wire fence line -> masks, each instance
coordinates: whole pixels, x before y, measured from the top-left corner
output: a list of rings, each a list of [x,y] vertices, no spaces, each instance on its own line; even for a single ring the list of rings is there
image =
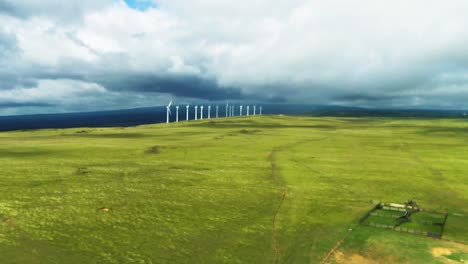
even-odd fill
[[[379,203],[376,206],[366,213],[359,223],[364,226],[368,226],[392,230],[396,231],[423,235],[435,238],[441,239],[446,221],[449,213],[440,211],[424,209],[416,206],[415,203],[410,205],[387,204]],[[431,213],[430,220],[418,219],[411,219],[412,214],[415,214],[419,212]],[[409,222],[420,224],[420,229],[412,227],[406,227],[401,225]],[[390,219],[396,221],[392,224],[386,223],[380,223],[375,219]],[[433,231],[434,227],[430,226],[440,226],[440,232]],[[390,212],[400,212],[405,214],[396,214]],[[382,211],[386,211],[388,213],[382,213]],[[424,230],[426,226],[428,230]]]
[[[391,225],[383,224],[372,222],[367,222],[360,225],[367,226],[381,228],[386,229],[390,229],[395,231],[409,233],[423,235],[441,239],[442,235],[443,234],[439,233],[431,232],[413,228],[409,228]]]
[[[416,219],[418,220],[413,219],[410,221],[414,222],[429,225],[440,225],[444,223],[444,218],[442,217],[437,219],[441,220],[439,221],[422,220]],[[372,216],[376,216],[384,218],[388,218],[397,219],[402,217],[403,215],[392,215],[375,212],[372,212],[368,215]]]

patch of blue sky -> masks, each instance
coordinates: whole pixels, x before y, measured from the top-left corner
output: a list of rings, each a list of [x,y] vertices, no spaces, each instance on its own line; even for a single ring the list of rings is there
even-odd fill
[[[149,8],[151,7],[155,7],[156,6],[153,0],[124,0],[124,1],[129,7],[137,10],[144,11]]]

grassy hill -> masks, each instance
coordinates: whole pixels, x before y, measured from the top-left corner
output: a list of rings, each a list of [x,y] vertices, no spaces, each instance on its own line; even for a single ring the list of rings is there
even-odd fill
[[[327,256],[326,263],[462,263],[468,259],[468,121],[460,119],[418,119],[257,116],[121,128],[91,128],[26,131],[0,133],[0,263],[321,263]],[[379,201],[401,203],[413,198],[423,207],[449,211],[442,240],[376,228],[357,225],[358,221]]]

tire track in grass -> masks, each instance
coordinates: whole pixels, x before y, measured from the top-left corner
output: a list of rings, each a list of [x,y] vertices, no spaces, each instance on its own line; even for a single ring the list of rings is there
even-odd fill
[[[273,261],[273,263],[278,263],[280,258],[280,250],[279,246],[280,246],[276,238],[276,218],[280,211],[285,199],[286,199],[287,196],[288,186],[284,187],[282,197],[273,217],[272,224],[272,247],[274,256]]]
[[[271,178],[273,183],[275,183],[278,181],[278,177],[279,171],[276,162],[276,155],[278,151],[278,149],[273,149],[268,156],[268,161],[270,162],[271,172]]]
[[[274,213],[272,220],[272,244],[273,258],[272,263],[279,263],[281,255],[280,249],[280,245],[277,239],[277,223],[276,219],[280,212],[287,195],[288,190],[288,186],[284,184],[281,198],[276,210]],[[271,171],[271,179],[273,183],[278,183],[280,175],[279,170],[277,163],[277,153],[285,150],[290,149],[296,146],[304,143],[310,141],[310,139],[302,140],[292,143],[276,147],[272,149],[267,158],[270,163]]]
[[[442,170],[438,168],[430,162],[425,160],[417,153],[409,142],[400,136],[398,142],[400,151],[407,153],[412,160],[428,172],[434,178],[431,180],[439,185],[438,191],[431,194],[429,202],[433,203],[438,204],[440,200],[451,200],[454,196],[454,192],[452,187],[446,182],[447,178]]]
[[[278,181],[279,177],[279,166],[278,168],[276,157],[278,152],[284,151],[290,149],[291,149],[299,145],[312,141],[318,141],[326,139],[327,138],[322,138],[318,139],[307,139],[284,145],[279,146],[272,149],[267,158],[267,159],[270,163],[271,169],[271,177],[273,182],[275,183]]]
[[[285,186],[283,190],[283,194],[275,212],[274,212],[272,220],[272,252],[273,256],[272,263],[278,263],[280,258],[280,246],[277,240],[276,235],[276,219],[280,211],[287,194],[287,186]],[[279,151],[281,147],[277,147],[272,150],[268,156],[268,161],[270,162],[271,172],[271,179],[273,183],[277,183],[279,175],[279,169],[277,165],[276,155],[278,151]]]
[[[444,180],[445,176],[441,170],[433,166],[432,164],[425,161],[415,152],[412,149],[410,144],[401,137],[400,138],[400,150],[401,150],[408,153],[412,159],[414,161],[419,164],[428,171],[438,180]]]
[[[282,207],[285,199],[286,199],[288,187],[284,185],[281,198],[276,210],[273,215],[272,222],[272,252],[273,256],[272,263],[279,263],[280,258],[281,254],[280,249],[280,245],[277,239],[277,223],[276,219],[279,214]],[[278,183],[279,177],[279,168],[277,164],[277,153],[292,145],[286,145],[280,146],[273,149],[268,156],[268,161],[270,162],[271,172],[271,179],[274,184]]]
[[[324,137],[316,139],[309,139],[298,141],[297,142],[277,147],[272,150],[269,155],[268,158],[271,164],[271,177],[273,182],[276,183],[280,176],[279,169],[276,158],[278,152],[282,151],[289,150],[299,145],[304,144],[309,142],[313,142],[326,140],[330,137]],[[276,219],[279,214],[283,204],[287,196],[288,187],[284,186],[282,197],[275,213],[273,217],[272,230],[272,245],[274,257],[272,263],[279,263],[281,255],[279,242],[277,241],[276,234]],[[345,236],[337,242],[335,246],[329,251],[321,263],[325,263],[336,251],[350,235],[353,229],[357,227],[357,225],[351,227]],[[293,155],[291,160],[298,165],[316,173],[325,176],[323,172],[315,169],[311,167],[307,164],[303,163]]]

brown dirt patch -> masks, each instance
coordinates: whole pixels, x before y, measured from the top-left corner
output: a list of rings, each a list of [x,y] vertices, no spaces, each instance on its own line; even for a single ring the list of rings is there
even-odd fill
[[[14,221],[12,220],[14,219],[9,218],[5,218],[4,220],[3,218],[3,223],[9,227],[11,228],[15,228],[17,227]]]
[[[101,211],[106,213],[111,211],[110,210],[110,209],[106,207],[103,207],[99,209]]]
[[[334,255],[335,261],[338,263],[344,263],[345,259],[344,253],[340,251],[336,251]]]
[[[334,247],[329,251],[325,257],[321,262],[321,264],[327,263],[328,259],[333,255],[334,255],[336,259],[337,250],[341,245],[349,236],[351,233],[353,229],[354,228],[350,228],[348,231],[348,232],[342,239],[338,241]],[[340,257],[343,257],[344,259],[344,255],[341,251]],[[346,263],[348,262],[344,262],[342,263]]]
[[[361,255],[357,254],[353,254],[349,256],[346,256],[343,252],[339,251],[336,251],[334,255],[336,263],[343,264],[374,264],[379,263],[371,259],[369,259]]]
[[[433,247],[431,251],[433,255],[433,256],[437,257],[450,255],[455,252],[454,251],[453,249],[444,247]]]
[[[357,254],[353,254],[346,263],[349,264],[371,264],[378,263],[373,260],[369,259],[368,259],[362,256]]]
[[[468,245],[466,244],[464,244],[456,242],[451,241],[447,241],[447,245],[448,243],[449,245],[454,247],[465,253],[468,253]]]
[[[334,255],[334,259],[330,259],[332,263],[343,264],[370,264],[395,263],[401,263],[397,261],[397,260],[385,257],[384,258],[380,258],[377,260],[373,258],[371,258],[354,253],[346,254],[340,251],[335,251],[333,257]]]

